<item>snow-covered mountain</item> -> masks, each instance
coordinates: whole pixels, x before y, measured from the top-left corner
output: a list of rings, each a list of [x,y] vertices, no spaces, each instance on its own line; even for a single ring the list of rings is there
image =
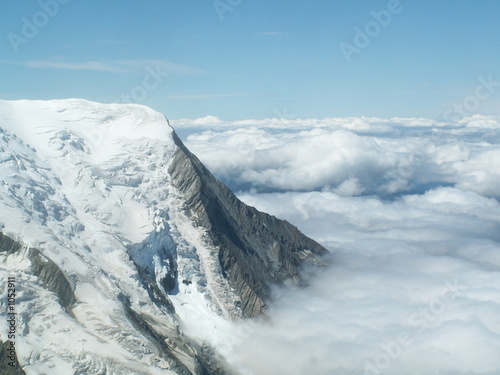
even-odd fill
[[[94,374],[225,374],[230,372],[221,356],[201,337],[216,336],[219,325],[235,319],[255,316],[264,312],[271,285],[291,280],[300,284],[299,268],[306,263],[317,264],[326,250],[288,223],[243,204],[227,187],[217,180],[181,142],[163,115],[140,105],[101,104],[80,100],[0,102],[0,267],[2,287],[0,333],[1,349],[7,352],[9,325],[4,314],[8,306],[7,279],[15,278],[16,293],[15,300],[16,323],[15,344],[20,373],[41,375]],[[3,361],[3,369],[11,370]]]

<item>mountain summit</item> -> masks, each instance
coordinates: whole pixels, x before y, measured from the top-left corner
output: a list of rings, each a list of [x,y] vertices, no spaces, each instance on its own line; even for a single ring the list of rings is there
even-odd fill
[[[73,100],[0,102],[0,266],[2,285],[13,279],[16,286],[16,330],[14,343],[19,364],[15,371],[28,374],[226,374],[224,360],[205,344],[182,330],[215,316],[225,320],[253,317],[265,312],[271,286],[290,280],[300,284],[299,268],[308,263],[317,264],[326,250],[288,223],[243,204],[226,186],[216,179],[183,144],[162,114],[140,105],[104,104]],[[4,328],[0,333],[2,348],[10,343]],[[2,306],[7,303],[7,288],[3,287]]]

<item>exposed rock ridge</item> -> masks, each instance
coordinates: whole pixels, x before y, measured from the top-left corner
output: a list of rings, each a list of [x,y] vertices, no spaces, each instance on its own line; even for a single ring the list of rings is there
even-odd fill
[[[169,168],[173,184],[185,197],[188,211],[195,223],[207,229],[214,244],[219,250],[219,261],[224,275],[241,299],[241,309],[244,316],[251,317],[263,313],[266,307],[265,302],[269,297],[271,284],[280,284],[291,278],[296,284],[300,283],[299,268],[307,262],[315,263],[321,255],[326,254],[327,250],[313,240],[302,234],[296,227],[285,221],[264,213],[246,205],[237,198],[228,187],[216,179],[200,161],[185,146],[174,131],[173,138],[178,147]]]
[[[27,248],[27,256],[31,264],[31,273],[39,278],[45,288],[51,291],[57,295],[60,305],[68,312],[70,312],[72,306],[76,301],[73,289],[66,277],[59,267],[53,262],[40,253],[40,251],[34,248]],[[22,244],[16,241],[0,232],[0,252],[5,252],[8,254],[12,254],[21,251],[24,247]]]
[[[130,302],[125,295],[119,296],[128,318],[137,329],[143,335],[157,348],[159,355],[167,359],[171,366],[171,369],[180,375],[229,375],[227,371],[221,366],[225,362],[214,353],[211,352],[212,348],[199,347],[179,332],[174,336],[167,336],[158,331],[149,323],[147,318],[143,316],[132,308]]]

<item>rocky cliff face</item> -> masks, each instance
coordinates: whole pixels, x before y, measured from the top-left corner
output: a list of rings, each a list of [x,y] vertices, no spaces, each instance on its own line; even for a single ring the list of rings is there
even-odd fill
[[[297,285],[301,281],[299,271],[300,267],[309,262],[318,264],[318,258],[327,252],[322,246],[302,234],[296,227],[285,221],[259,211],[242,203],[225,185],[215,178],[199,160],[183,144],[174,132],[174,139],[177,146],[169,171],[172,177],[172,182],[185,196],[185,205],[193,221],[207,230],[213,243],[218,249],[218,257],[223,275],[241,298],[241,308],[245,317],[252,317],[265,312],[265,302],[269,297],[269,287],[273,284],[280,284],[291,278]]]

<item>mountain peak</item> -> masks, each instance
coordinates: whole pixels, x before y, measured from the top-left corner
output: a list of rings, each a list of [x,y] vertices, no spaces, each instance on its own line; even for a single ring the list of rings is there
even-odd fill
[[[290,224],[245,205],[223,184],[215,178],[179,139],[164,116],[144,106],[94,103],[77,99],[68,100],[0,102],[0,184],[0,231],[22,243],[15,252],[0,248],[0,266],[24,283],[18,310],[31,314],[32,306],[39,306],[36,313],[41,319],[32,319],[20,337],[25,349],[17,352],[20,366],[30,366],[41,373],[50,368],[83,370],[104,364],[125,373],[138,364],[151,366],[150,374],[168,369],[179,374],[222,374],[213,363],[223,363],[206,357],[203,340],[191,328],[203,321],[203,330],[212,325],[215,329],[223,320],[254,316],[264,312],[271,286],[290,280],[300,282],[300,267],[327,252],[320,245],[303,235]],[[54,333],[44,330],[44,319],[50,316],[58,330]],[[32,356],[31,352],[41,350],[39,342],[44,342],[44,357]],[[179,323],[193,334],[189,337],[179,332]],[[103,357],[102,350],[113,355]],[[59,301],[58,307],[55,312],[53,303]],[[69,298],[71,304],[60,304]]]
[[[143,105],[131,104],[102,104],[80,99],[68,99],[64,100],[38,101],[25,100],[13,101],[0,101],[1,126],[15,134],[47,156],[57,156],[57,148],[47,146],[56,139],[65,140],[70,139],[74,147],[103,158],[118,152],[122,148],[135,141],[147,139],[167,143],[172,143],[172,129],[163,115]]]

